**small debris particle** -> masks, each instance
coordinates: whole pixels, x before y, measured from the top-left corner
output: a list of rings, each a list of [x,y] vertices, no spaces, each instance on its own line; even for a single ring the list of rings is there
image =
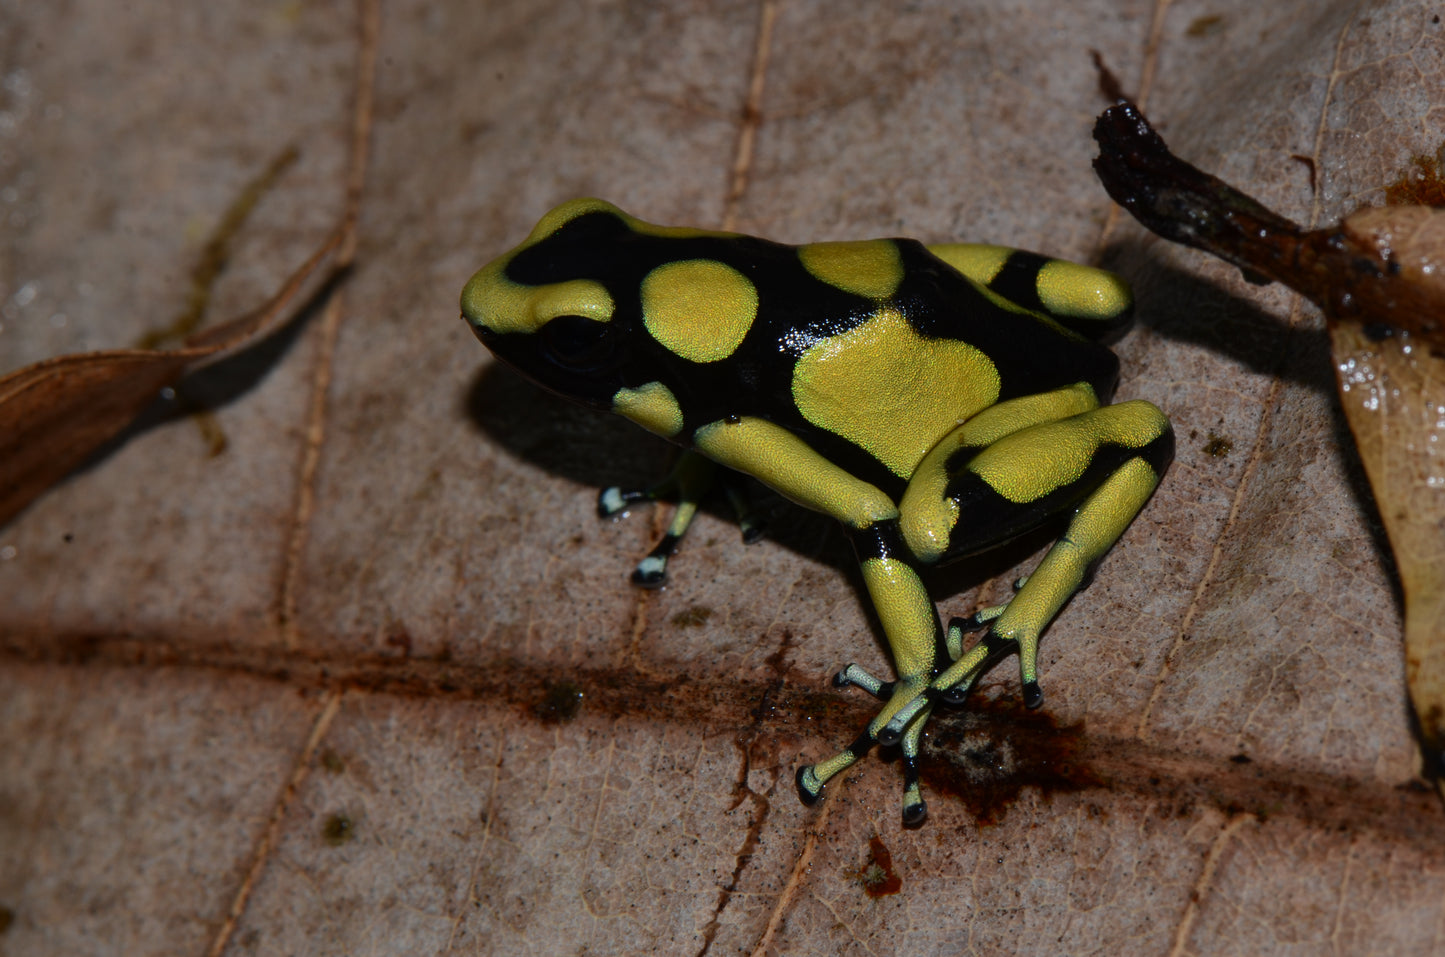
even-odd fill
[[[1220,32],[1224,23],[1224,16],[1215,14],[1200,16],[1193,20],[1185,31],[1186,35],[1192,38],[1204,38]]]
[[[1232,450],[1232,441],[1225,437],[1210,432],[1208,440],[1203,447],[1205,454],[1215,458],[1223,458],[1228,456]]]
[[[344,813],[334,813],[327,818],[322,830],[323,840],[332,847],[340,847],[355,838],[355,824],[352,818]]]

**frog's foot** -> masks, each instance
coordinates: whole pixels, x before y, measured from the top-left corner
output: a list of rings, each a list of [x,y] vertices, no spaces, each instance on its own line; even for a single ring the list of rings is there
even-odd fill
[[[675,554],[698,512],[700,502],[716,480],[721,482],[738,515],[744,542],[750,544],[763,536],[763,525],[752,511],[742,490],[740,477],[729,471],[719,480],[716,464],[695,452],[686,451],[670,474],[655,485],[647,488],[631,489],[614,486],[603,489],[598,497],[597,512],[601,519],[623,516],[632,505],[642,502],[654,502],[674,492],[678,495],[678,505],[663,536],[633,570],[631,580],[635,586],[658,589],[666,583],[668,561]]]
[[[680,501],[663,536],[633,570],[631,580],[634,585],[646,588],[658,588],[665,584],[668,560],[674,555],[697,513],[700,500],[713,484],[716,467],[710,460],[690,451],[684,453],[672,471],[658,483],[650,487],[638,489],[611,487],[601,490],[596,511],[601,518],[612,518],[624,515],[631,506],[640,502],[653,502],[666,495],[676,492]]]
[[[1016,641],[994,634],[992,624],[1007,606],[997,606],[981,610],[966,618],[952,618],[947,626],[945,643],[954,662],[931,683],[931,692],[940,700],[952,706],[963,703],[981,675],[991,668],[995,663],[1015,650]],[[984,626],[989,629],[966,653],[962,647],[964,633],[978,630]]]
[[[676,552],[697,511],[697,502],[681,501],[678,506],[666,531],[653,548],[634,568],[630,580],[636,586],[653,589],[662,587],[666,582],[667,562]]]
[[[1032,711],[1043,704],[1043,694],[1037,679],[1038,633],[1026,631],[1018,637],[998,633],[996,620],[1001,616],[991,613],[987,632],[966,652],[961,655],[931,683],[930,692],[936,699],[951,705],[962,704],[981,675],[986,672],[997,662],[1017,650],[1020,660],[1020,672],[1024,704]],[[954,648],[961,648],[963,632],[977,630],[979,615],[998,611],[998,609],[987,609],[968,618],[954,618],[949,623],[946,641],[952,655]]]
[[[853,663],[834,677],[835,686],[854,684],[889,702],[852,744],[827,760],[801,768],[796,775],[798,793],[804,804],[811,805],[817,801],[826,782],[853,765],[877,743],[887,745],[900,744],[904,768],[903,822],[909,825],[919,824],[926,816],[926,804],[922,799],[919,785],[918,756],[922,731],[931,709],[927,687],[921,683],[882,682]],[[907,711],[909,718],[900,723],[897,716]]]

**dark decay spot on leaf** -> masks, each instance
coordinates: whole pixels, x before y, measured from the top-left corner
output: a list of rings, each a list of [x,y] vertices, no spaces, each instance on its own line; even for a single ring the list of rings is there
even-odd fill
[[[786,659],[794,644],[794,636],[791,629],[784,629],[778,646],[773,653],[768,656],[766,660],[770,670],[780,679],[786,677],[787,668]]]
[[[321,766],[328,772],[332,774],[342,774],[345,770],[345,760],[333,749],[329,748],[322,752],[320,759]]]
[[[902,886],[901,877],[895,872],[890,851],[879,836],[874,835],[869,841],[869,858],[865,863],[853,876],[861,885],[865,894],[873,899],[898,893]]]
[[[1411,167],[1385,189],[1386,205],[1422,205],[1436,207],[1445,207],[1445,179],[1442,175],[1442,169],[1445,165],[1445,143],[1434,157],[1418,155],[1411,159]]]
[[[1240,753],[1234,755],[1229,759],[1232,763],[1242,765],[1252,763],[1252,759],[1246,754]]]
[[[1190,38],[1203,38],[1219,32],[1222,28],[1225,18],[1221,15],[1205,15],[1198,17],[1190,23],[1185,32]]]
[[[409,633],[404,626],[398,623],[394,623],[388,632],[384,640],[385,646],[398,650],[403,657],[410,657],[412,649],[413,640]]]
[[[1060,727],[1046,711],[1029,711],[1016,702],[1002,702],[991,706],[977,700],[968,706],[972,710],[937,718],[931,733],[925,738],[921,771],[926,787],[939,794],[951,796],[968,809],[980,826],[997,825],[1025,788],[1035,788],[1046,796],[1057,792],[1070,793],[1107,786],[1107,782],[1081,759],[1085,746],[1082,725]]]
[[[322,828],[322,838],[329,846],[338,847],[354,839],[355,835],[355,823],[350,816],[341,812],[329,815]]]
[[[584,689],[576,683],[566,679],[546,682],[543,698],[534,706],[534,713],[546,724],[560,724],[570,722],[576,718],[580,710],[584,696]]]
[[[9,906],[0,905],[0,934],[5,933],[12,926],[15,916],[14,912]]]
[[[682,629],[693,627],[700,627],[708,621],[713,614],[712,609],[701,605],[694,605],[674,615],[670,621],[673,626]]]

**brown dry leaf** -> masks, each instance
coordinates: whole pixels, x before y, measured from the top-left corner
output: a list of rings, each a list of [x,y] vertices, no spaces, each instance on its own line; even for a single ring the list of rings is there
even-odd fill
[[[122,349],[68,355],[38,362],[0,377],[0,527],[134,421],[165,387],[175,384],[187,370],[221,352],[245,346],[266,333],[304,283],[342,239],[339,230],[291,277],[268,305],[205,331],[180,350]]]
[[[443,3],[383,5],[373,158],[344,308],[267,353],[195,383],[231,440],[214,459],[184,421],[150,429],[43,497],[0,533],[0,927],[0,948],[18,953],[935,953],[1430,953],[1441,946],[1445,821],[1435,794],[1422,790],[1404,696],[1399,608],[1373,503],[1347,445],[1320,317],[1302,302],[1115,219],[1089,168],[1099,95],[1091,47],[1164,126],[1176,149],[1299,222],[1329,222],[1376,196],[1443,140],[1439,10],[1421,2],[1143,4],[1110,0],[884,4],[861,2]],[[557,200],[601,194],[649,221],[733,226],[788,241],[890,235],[999,241],[1113,266],[1136,282],[1141,326],[1121,342],[1123,398],[1150,397],[1174,418],[1180,456],[1151,505],[1044,639],[1042,713],[1020,715],[1012,664],[997,669],[966,708],[934,721],[924,828],[900,828],[897,765],[871,756],[811,810],[792,795],[792,769],[852,737],[871,705],[826,683],[844,662],[887,668],[842,536],[819,518],[780,508],[770,542],[744,548],[723,509],[702,517],[661,594],[629,590],[625,576],[657,528],[647,512],[601,526],[592,516],[595,487],[653,476],[668,452],[634,428],[553,402],[493,364],[456,318],[458,290],[477,265],[516,242]],[[331,230],[342,204],[357,33],[350,5],[155,4],[131,11],[87,0],[70,5],[0,4],[0,370],[130,339],[181,302],[201,233],[280,144],[300,143],[304,158],[257,211],[215,293],[217,315],[258,303]],[[999,598],[1032,557],[1017,553],[934,577],[945,615]]]
[[[1445,291],[1439,266],[1445,259],[1445,211],[1415,206],[1369,209],[1350,215],[1342,230],[1364,248],[1378,251],[1379,258],[1394,265],[1392,286],[1408,288],[1416,301],[1372,313],[1382,325],[1407,315],[1415,331],[1349,323],[1332,323],[1330,337],[1341,385],[1343,407],[1388,531],[1405,598],[1406,679],[1437,786],[1445,788],[1445,780],[1438,776],[1445,749],[1445,450],[1438,445],[1445,432],[1445,345],[1438,329],[1445,312]]]

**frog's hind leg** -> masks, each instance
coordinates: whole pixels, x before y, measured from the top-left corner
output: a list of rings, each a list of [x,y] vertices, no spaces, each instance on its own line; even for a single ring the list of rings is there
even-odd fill
[[[1017,646],[1025,704],[1032,709],[1043,703],[1036,670],[1040,635],[1071,596],[1085,584],[1099,562],[1150,498],[1173,454],[1173,433],[1162,413],[1149,403],[1137,401],[1098,409],[1062,421],[1026,429],[990,446],[967,464],[969,475],[958,487],[973,483],[973,492],[959,494],[961,526],[978,517],[967,514],[993,495],[1020,505],[1020,516],[1032,510],[1047,512],[1050,497],[1063,502],[1077,502],[1067,528],[1007,605],[984,612],[991,619],[986,637],[932,680],[931,689],[947,701],[960,700],[979,673],[982,661]],[[950,622],[950,648],[961,640],[952,637],[955,628],[966,628],[968,620]],[[986,485],[989,494],[976,494]]]
[[[634,503],[654,501],[676,492],[678,503],[667,529],[652,549],[634,568],[631,577],[632,584],[646,588],[658,588],[665,584],[668,560],[675,554],[697,514],[700,502],[716,483],[722,485],[739,517],[744,542],[750,544],[761,538],[762,528],[751,510],[741,487],[740,477],[726,469],[720,476],[718,466],[709,459],[690,450],[684,452],[668,475],[653,486],[640,489],[626,489],[614,486],[603,489],[599,495],[597,511],[600,518],[619,517]]]

